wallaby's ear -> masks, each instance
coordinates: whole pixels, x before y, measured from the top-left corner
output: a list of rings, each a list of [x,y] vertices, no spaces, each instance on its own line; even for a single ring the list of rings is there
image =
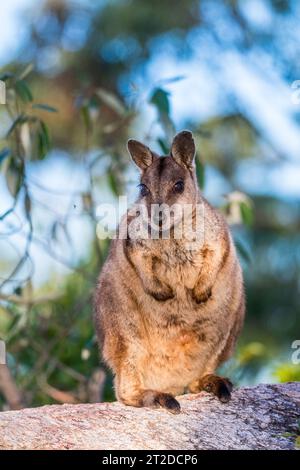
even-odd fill
[[[180,131],[175,137],[172,144],[171,150],[171,154],[174,159],[179,165],[183,166],[188,169],[193,169],[193,162],[195,155],[195,144],[192,133],[189,131]]]
[[[152,164],[153,160],[153,155],[150,149],[145,145],[138,141],[131,139],[127,142],[127,147],[130,154],[133,160],[138,167],[142,170],[144,170]]]

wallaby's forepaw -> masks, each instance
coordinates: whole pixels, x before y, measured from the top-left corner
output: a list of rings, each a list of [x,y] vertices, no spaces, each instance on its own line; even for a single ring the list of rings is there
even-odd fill
[[[146,407],[158,408],[160,406],[167,409],[170,413],[176,414],[180,413],[181,410],[179,402],[170,394],[148,390],[143,393],[142,404]]]
[[[174,298],[172,291],[162,291],[160,292],[151,292],[150,295],[152,295],[153,298],[158,301],[165,301]]]
[[[197,289],[193,289],[191,293],[193,300],[198,304],[204,303],[209,300],[210,296],[211,298],[212,293],[211,289],[208,289],[203,292],[198,292],[198,290]]]
[[[226,403],[231,399],[231,393],[233,388],[233,384],[228,378],[224,378],[211,374],[202,377],[199,381],[199,390],[203,390],[209,393],[211,393],[217,396],[221,402]]]
[[[163,285],[161,282],[157,281],[155,285],[154,289],[148,289],[145,291],[155,299],[155,300],[160,301],[165,301],[174,298],[174,294],[172,288],[167,285]]]

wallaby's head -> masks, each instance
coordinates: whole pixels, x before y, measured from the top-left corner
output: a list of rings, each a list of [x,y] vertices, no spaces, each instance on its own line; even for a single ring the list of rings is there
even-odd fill
[[[152,151],[145,145],[135,140],[128,140],[128,150],[133,160],[141,171],[141,175],[139,187],[140,191],[139,202],[147,206],[149,211],[153,204],[158,205],[167,204],[169,207],[175,204],[183,205],[188,204],[196,204],[198,196],[198,189],[194,166],[195,150],[195,143],[191,132],[187,131],[182,131],[176,135],[172,143],[170,155],[161,157]]]

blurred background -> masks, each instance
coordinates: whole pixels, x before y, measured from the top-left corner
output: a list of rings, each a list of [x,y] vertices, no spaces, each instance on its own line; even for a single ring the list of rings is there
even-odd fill
[[[300,98],[299,88],[300,70],[300,2],[289,0],[187,0],[175,1],[141,0],[11,0],[1,6],[0,59],[0,80],[6,84],[6,104],[0,104],[0,338],[6,343],[7,365],[0,365],[0,410],[54,403],[91,402],[114,399],[111,376],[99,359],[92,320],[92,295],[98,273],[107,253],[110,240],[97,240],[97,205],[107,202],[117,204],[119,195],[128,194],[130,202],[137,194],[138,173],[130,162],[125,143],[129,137],[140,139],[162,154],[167,153],[173,134],[184,128],[193,130],[197,144],[197,174],[201,188],[209,201],[225,213],[232,230],[244,271],[247,297],[247,317],[235,356],[220,371],[232,377],[236,385],[300,380],[300,366],[292,362],[293,342],[300,338]]]

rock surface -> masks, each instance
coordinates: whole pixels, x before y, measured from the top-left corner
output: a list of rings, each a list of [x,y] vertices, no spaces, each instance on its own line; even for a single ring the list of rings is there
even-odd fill
[[[73,405],[53,405],[0,413],[0,449],[102,449],[111,450],[140,449],[153,450],[238,449],[294,449],[296,438],[299,433],[300,403],[300,382],[275,385],[261,385],[251,388],[242,388],[233,392],[232,400],[226,404],[222,404],[215,398],[204,392],[194,395],[186,395],[179,398],[182,410],[181,414],[173,415],[162,409],[153,410],[128,407],[118,403],[83,404]]]

